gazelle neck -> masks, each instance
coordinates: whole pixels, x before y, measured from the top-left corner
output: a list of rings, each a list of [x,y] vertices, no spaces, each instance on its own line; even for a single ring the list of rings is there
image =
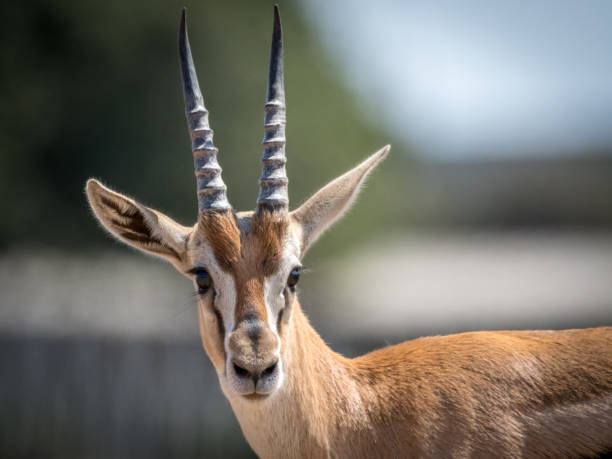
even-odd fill
[[[313,328],[296,300],[292,318],[284,332],[283,361],[285,368],[286,379],[281,389],[268,400],[255,402],[227,394],[245,436],[257,454],[262,457],[290,457],[294,455],[302,457],[330,457],[330,447],[347,440],[343,432],[368,429],[367,415],[362,398],[362,391],[350,371],[350,361],[330,349]]]

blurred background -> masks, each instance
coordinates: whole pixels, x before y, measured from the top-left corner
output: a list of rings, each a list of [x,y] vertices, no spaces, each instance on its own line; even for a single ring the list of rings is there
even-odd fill
[[[302,305],[330,346],[350,356],[417,336],[482,329],[583,327],[612,324],[612,28],[612,4],[604,1],[450,1],[282,0],[288,109],[288,171],[293,205],[388,142],[393,152],[372,177],[354,209],[308,253],[305,262],[311,271],[301,282]],[[0,457],[128,458],[252,457],[199,341],[193,286],[162,261],[143,256],[111,240],[94,222],[82,190],[91,175],[188,225],[196,219],[195,182],[183,109],[176,45],[180,8],[187,5],[192,47],[231,201],[237,210],[253,208],[257,196],[272,9],[271,1],[99,1],[36,0],[2,3],[1,54],[0,205]]]

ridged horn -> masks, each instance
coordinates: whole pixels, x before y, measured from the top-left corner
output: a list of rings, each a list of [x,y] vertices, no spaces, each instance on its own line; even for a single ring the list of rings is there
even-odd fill
[[[186,11],[183,7],[179,31],[179,50],[186,118],[192,145],[192,149],[197,186],[198,206],[200,212],[214,210],[221,210],[232,209],[227,199],[226,188],[221,176],[221,168],[218,163],[217,158],[218,149],[213,145],[213,133],[209,125],[208,115],[200,89],[188,39],[186,23]]]
[[[285,147],[286,141],[285,137],[286,113],[283,67],[283,53],[282,30],[278,5],[274,5],[274,24],[270,56],[269,75],[265,108],[263,145],[264,146],[262,175],[260,179],[260,193],[257,201],[258,209],[265,208],[275,211],[288,208],[288,180],[285,167],[286,162]]]

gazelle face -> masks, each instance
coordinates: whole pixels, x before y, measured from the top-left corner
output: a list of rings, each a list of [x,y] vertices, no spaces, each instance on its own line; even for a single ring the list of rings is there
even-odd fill
[[[234,214],[230,212],[216,213],[202,216],[190,238],[190,261],[193,266],[190,270],[198,296],[201,329],[204,345],[216,368],[222,387],[228,396],[236,395],[255,400],[267,398],[282,385],[286,369],[282,356],[284,332],[291,318],[297,280],[301,269],[299,241],[293,233],[287,214],[279,215],[265,211],[257,214],[249,213]]]
[[[389,152],[388,145],[348,172],[326,185],[296,210],[289,212],[285,149],[285,103],[283,78],[282,35],[279,12],[275,6],[269,77],[265,109],[263,169],[260,181],[260,190],[256,211],[235,214],[228,201],[205,107],[197,79],[187,35],[184,11],[180,23],[179,46],[185,105],[197,181],[198,221],[192,228],[181,225],[162,213],[107,188],[94,179],[88,180],[86,190],[92,210],[102,225],[113,235],[126,244],[168,260],[181,272],[193,279],[198,296],[200,330],[204,346],[216,369],[226,396],[257,400],[266,399],[281,387],[288,371],[292,311],[295,300],[295,289],[301,268],[300,259],[317,238],[350,207],[366,177]]]

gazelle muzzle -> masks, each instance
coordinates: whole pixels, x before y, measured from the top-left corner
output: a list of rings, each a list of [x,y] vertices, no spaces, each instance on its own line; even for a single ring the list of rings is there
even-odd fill
[[[234,390],[243,395],[262,394],[268,394],[272,392],[280,385],[280,370],[281,364],[279,351],[280,347],[279,339],[269,326],[260,320],[245,320],[238,325],[228,338],[228,351],[226,369],[226,373]]]

